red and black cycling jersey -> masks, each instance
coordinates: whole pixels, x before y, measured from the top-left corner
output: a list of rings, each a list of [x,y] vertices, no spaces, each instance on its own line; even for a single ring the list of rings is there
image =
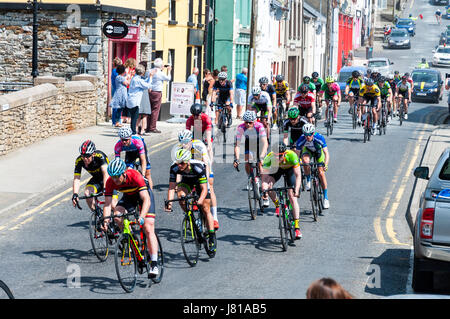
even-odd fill
[[[103,174],[101,170],[101,165],[109,164],[109,160],[106,154],[100,150],[96,150],[93,154],[93,159],[90,164],[86,166],[80,154],[76,159],[75,163],[74,176],[80,176],[83,168],[90,173],[95,180],[99,181],[103,181]]]
[[[110,176],[106,182],[105,192],[105,196],[112,196],[114,189],[125,194],[123,195],[134,195],[139,193],[140,191],[149,189],[143,176],[142,177],[141,173],[133,169],[128,169],[124,172],[125,178],[124,183],[120,185],[115,184]]]

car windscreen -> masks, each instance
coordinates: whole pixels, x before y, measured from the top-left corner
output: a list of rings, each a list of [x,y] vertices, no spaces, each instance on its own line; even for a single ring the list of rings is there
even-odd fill
[[[392,37],[409,37],[409,36],[406,32],[402,31],[393,31],[391,34]]]
[[[438,81],[438,75],[434,73],[422,72],[413,72],[412,74],[412,78],[414,83],[418,82],[433,83],[437,83]]]
[[[386,67],[388,65],[386,61],[369,61],[368,66],[369,67]]]
[[[351,76],[352,78],[352,72],[341,72],[339,73],[338,82],[346,82]]]
[[[439,179],[444,180],[450,180],[450,159],[448,158],[442,168],[439,174]]]
[[[413,23],[412,21],[406,20],[399,20],[397,24],[403,26],[412,25]]]
[[[440,53],[450,53],[450,47],[441,47],[443,48],[437,48],[439,49],[435,52]]]

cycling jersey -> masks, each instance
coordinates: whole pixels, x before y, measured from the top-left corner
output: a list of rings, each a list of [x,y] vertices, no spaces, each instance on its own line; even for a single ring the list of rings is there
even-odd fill
[[[388,81],[385,81],[382,86],[378,86],[380,89],[380,93],[382,97],[388,97],[390,95],[389,90],[391,87]]]
[[[269,169],[275,167],[279,167],[279,168],[284,170],[292,168],[295,168],[300,166],[300,161],[297,155],[294,151],[288,150],[286,151],[285,151],[281,159],[280,160],[279,154],[272,152],[271,152],[267,155],[266,156],[263,161],[263,168],[265,169]]]
[[[272,84],[268,84],[267,88],[265,89],[267,90],[263,90],[261,87],[262,92],[267,92],[270,98],[272,99],[273,95],[277,93],[276,92],[274,86]]]
[[[392,93],[395,94],[397,86],[397,82],[396,84],[395,80],[391,80],[393,81],[388,81],[391,87]]]
[[[313,81],[315,80],[311,80],[311,83],[315,85],[315,88],[316,92],[319,92],[321,88],[324,83],[323,79],[319,77],[320,78],[315,79],[318,81],[316,82]]]
[[[350,87],[349,88],[353,90],[354,89],[358,89],[358,90],[362,87],[363,83],[361,79],[359,78],[356,79],[352,77],[347,80],[346,85]]]
[[[399,93],[404,94],[402,93],[407,93],[410,88],[411,90],[411,86],[409,82],[406,83],[400,82],[397,85],[397,86]]]
[[[289,84],[285,81],[281,81],[283,82],[274,82],[274,85],[277,96],[284,96],[289,89]]]
[[[296,124],[292,124],[292,123],[293,122],[288,119],[285,120],[283,124],[283,133],[287,134],[290,130],[290,143],[295,143],[298,139],[303,133],[302,129],[305,124],[309,122],[308,121],[304,116],[300,117],[297,123]]]
[[[195,160],[203,161],[203,158],[206,158],[209,162],[208,151],[206,146],[202,141],[195,139],[192,140],[191,150],[192,158],[197,159]],[[179,143],[174,149],[173,147],[172,158],[175,158],[176,153],[178,149],[183,148],[183,144]]]
[[[205,131],[212,130],[212,123],[211,119],[207,114],[203,113],[200,114],[201,118],[197,120],[196,120],[192,114],[187,120],[186,123],[186,129],[191,131],[192,127],[197,127],[196,123],[201,121],[201,129],[202,135]]]
[[[147,165],[146,169],[151,169],[150,162],[147,155],[147,148],[144,140],[142,137],[133,135],[131,138],[131,142],[129,146],[125,146],[121,139],[117,142],[114,149],[115,151],[115,158],[120,157],[121,152],[126,151],[125,162],[128,168],[129,167],[133,168],[135,162],[137,158],[138,159],[141,154],[145,154]]]
[[[323,94],[325,91],[325,97],[328,98],[338,94],[340,94],[340,89],[339,85],[335,82],[333,82],[329,89],[327,83],[326,83],[322,85],[320,93]]]
[[[177,176],[180,175],[181,177],[181,182],[177,185],[184,184],[190,192],[195,186],[197,193],[201,192],[201,184],[208,184],[206,173],[206,166],[204,162],[196,160],[191,160],[187,169],[182,171],[175,162],[170,168],[169,183],[177,183]]]
[[[315,97],[313,93],[309,92],[308,93],[305,97],[299,92],[298,91],[294,98],[294,104],[299,105],[299,107],[304,109],[308,109],[312,107],[312,103],[315,102]]]
[[[77,176],[81,176],[82,167],[89,172],[96,181],[103,181],[103,174],[101,170],[101,165],[109,164],[109,160],[105,153],[97,149],[93,154],[93,158],[90,164],[86,166],[83,161],[81,155],[76,158],[75,164],[74,175]]]
[[[300,85],[297,90],[297,91],[301,91],[300,90],[303,85],[307,85],[309,89],[310,92],[312,92],[316,90],[316,85],[314,83],[310,82],[308,83],[304,83],[300,84]]]
[[[304,135],[303,135],[297,140],[296,147],[297,150],[302,151],[304,147],[305,148],[312,152],[317,152],[322,150],[322,149],[327,147],[326,141],[324,137],[320,134],[317,132],[315,132],[312,141],[308,141]]]
[[[261,116],[267,116],[268,114],[269,107],[272,107],[272,104],[271,99],[269,95],[266,91],[261,91],[261,92],[258,99],[251,94],[248,98],[248,103],[250,106],[250,108],[254,109],[256,113],[261,112],[262,112]]]
[[[213,86],[213,91],[216,91],[218,96],[217,104],[222,105],[226,103],[230,98],[231,94],[230,93],[231,90],[233,90],[233,85],[231,81],[227,80],[226,81],[224,85],[222,85],[218,82],[220,81],[216,81]]]
[[[359,95],[362,97],[367,97],[371,98],[380,96],[381,92],[379,88],[376,84],[375,84],[371,86],[363,85],[361,89],[360,90]]]
[[[246,124],[244,123],[240,124],[237,128],[235,138],[236,141],[241,141],[242,137],[248,138],[250,136],[255,136],[257,132],[257,134],[260,138],[268,136],[266,134],[266,132],[264,126],[261,122],[254,122],[253,129],[247,129]]]

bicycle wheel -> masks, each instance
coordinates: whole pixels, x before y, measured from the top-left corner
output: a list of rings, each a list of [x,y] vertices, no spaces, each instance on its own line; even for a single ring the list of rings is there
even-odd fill
[[[285,208],[283,203],[282,205],[280,205],[281,210],[279,218],[278,217],[279,222],[279,226],[281,242],[282,247],[283,251],[287,251],[288,245],[288,233],[287,224],[285,216]]]
[[[159,274],[155,277],[150,279],[155,283],[160,283],[162,279],[164,271],[164,255],[160,240],[158,236],[155,231],[155,233],[158,244],[157,263]],[[146,264],[147,266],[147,272],[151,271],[150,270],[150,265],[151,259],[148,251],[146,248],[145,253],[146,258],[147,262]]]
[[[317,221],[318,218],[317,217],[319,212],[319,208],[317,206],[317,193],[316,184],[314,179],[312,179],[311,182],[310,196],[312,211],[314,221]]]
[[[118,277],[120,284],[125,291],[129,293],[133,292],[136,285],[137,277],[137,261],[135,253],[132,247],[132,243],[131,238],[129,234],[121,234],[117,242],[115,252],[115,265],[116,273]]]
[[[369,126],[369,122],[367,114],[366,113],[366,117],[363,122],[364,124],[364,143],[365,143],[369,140],[370,134]]]
[[[248,194],[249,208],[252,220],[255,220],[257,215],[256,206],[258,205],[257,200],[254,182],[254,178],[252,177],[251,176],[248,180]]]
[[[290,237],[291,243],[294,243],[295,239],[295,227],[294,220],[291,209],[288,207],[286,207],[286,220],[288,232]]]
[[[261,180],[259,177],[255,182],[255,196],[257,196],[257,200],[260,212],[261,212],[262,215],[264,212],[264,207],[262,195],[262,189]]]
[[[403,119],[404,107],[404,102],[402,101],[399,112],[399,118],[400,126],[402,126]]]
[[[5,299],[9,298],[10,299],[15,299],[15,298],[12,293],[8,286],[2,281],[0,279],[0,299]]]
[[[353,106],[352,119],[353,129],[356,129],[357,125],[357,109],[356,104],[354,101]]]
[[[190,216],[185,216],[183,220],[180,233],[182,250],[186,260],[188,264],[192,267],[196,266],[199,256],[200,244],[198,239],[198,235],[195,229],[194,223],[194,219]]]
[[[332,108],[331,107],[329,115],[330,131],[330,135],[334,134],[333,133],[334,123],[334,113]]]
[[[91,215],[89,222],[89,230],[90,240],[94,253],[98,259],[102,262],[106,260],[108,256],[109,250],[108,239],[106,234],[101,229],[102,220],[98,213],[94,211]]]

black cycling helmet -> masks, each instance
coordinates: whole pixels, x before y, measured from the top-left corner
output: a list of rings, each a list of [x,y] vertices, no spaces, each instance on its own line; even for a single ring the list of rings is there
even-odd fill
[[[304,76],[303,79],[304,84],[305,83],[309,83],[311,79],[309,76]]]
[[[279,145],[279,152],[280,154],[285,152],[287,149],[287,147],[285,143],[283,142],[282,141]]]
[[[262,77],[259,79],[259,83],[262,84],[268,84],[269,82],[268,78],[266,77]]]
[[[360,76],[360,75],[359,71],[355,70],[352,72],[352,77],[354,77],[355,78]]]
[[[309,91],[309,86],[305,84],[304,84],[300,86],[299,91],[302,93],[308,93]]]
[[[190,109],[191,114],[196,115],[198,115],[202,113],[202,108],[201,104],[196,103],[192,105]]]
[[[382,76],[379,76],[377,80],[379,82],[383,82],[383,84],[386,80],[386,77]]]
[[[276,75],[275,80],[276,78],[276,82],[282,82],[284,80],[284,76],[282,75]]]
[[[369,75],[373,72],[372,71],[371,69],[367,69],[366,72],[367,75]]]
[[[318,72],[313,72],[311,76],[313,80],[314,79],[319,78],[319,76]]]

